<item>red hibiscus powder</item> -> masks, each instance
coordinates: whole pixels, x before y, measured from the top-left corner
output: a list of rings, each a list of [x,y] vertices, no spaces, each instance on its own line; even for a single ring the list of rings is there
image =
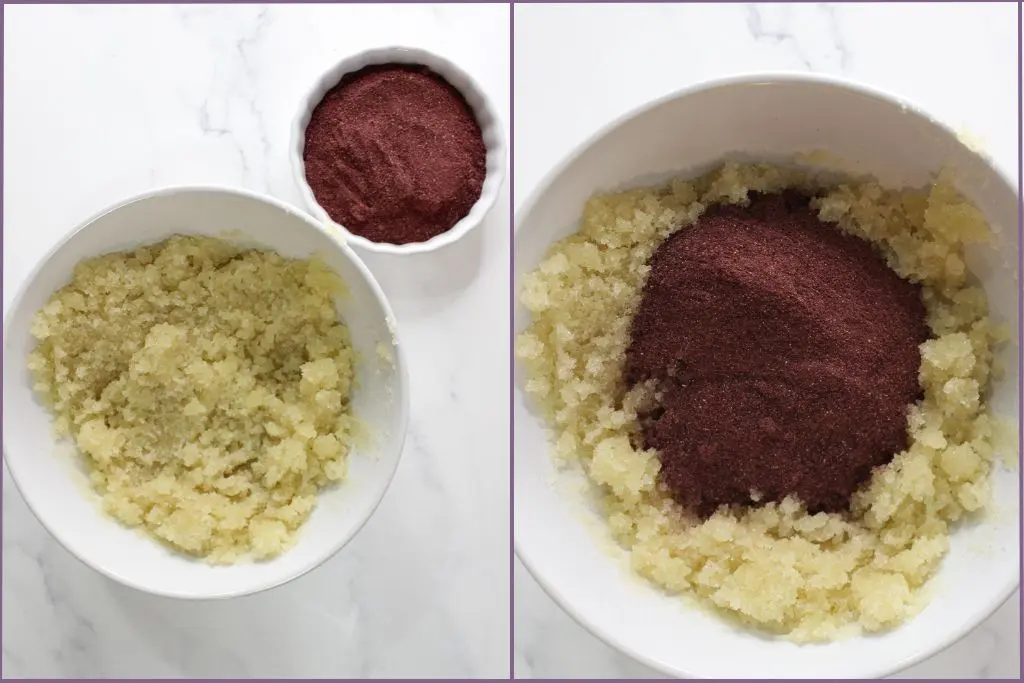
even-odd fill
[[[320,207],[335,221],[353,233],[377,243],[406,244],[426,241],[451,229],[478,201],[486,173],[486,149],[479,124],[462,94],[439,75],[423,66],[402,64],[373,65],[345,76],[316,106],[305,132],[304,162],[306,178]]]
[[[907,444],[907,407],[919,399],[920,344],[929,337],[920,287],[900,278],[869,243],[818,220],[806,197],[787,193],[752,196],[749,206],[713,206],[692,226],[675,232],[656,250],[632,327],[625,368],[627,384],[654,381],[658,405],[641,416],[643,447],[655,449],[661,462],[660,479],[679,503],[703,517],[724,505],[754,506],[794,495],[812,512],[848,510],[852,494]]]

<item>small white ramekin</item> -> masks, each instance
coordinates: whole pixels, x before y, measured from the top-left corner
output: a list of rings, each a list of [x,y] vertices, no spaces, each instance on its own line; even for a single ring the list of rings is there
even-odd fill
[[[292,142],[290,151],[295,179],[306,206],[314,217],[341,232],[349,244],[374,252],[401,255],[430,252],[453,243],[477,227],[496,202],[505,175],[506,145],[500,122],[490,101],[474,80],[460,68],[446,59],[422,49],[405,47],[388,47],[367,50],[344,59],[328,70],[315,82],[302,101],[292,127]],[[317,201],[306,179],[304,160],[305,131],[314,109],[329,90],[339,83],[344,76],[368,66],[393,63],[422,65],[440,75],[461,93],[471,108],[481,129],[486,149],[486,174],[480,196],[467,215],[447,231],[424,242],[401,244],[374,242],[351,232],[333,220]]]

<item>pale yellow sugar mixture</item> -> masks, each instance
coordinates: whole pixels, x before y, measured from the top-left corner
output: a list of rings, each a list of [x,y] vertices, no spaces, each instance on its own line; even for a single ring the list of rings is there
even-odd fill
[[[728,164],[696,180],[678,180],[664,186],[593,197],[587,202],[578,232],[552,246],[537,270],[525,277],[520,295],[532,321],[516,342],[516,355],[527,371],[525,388],[553,429],[555,457],[582,466],[602,493],[604,512],[614,538],[628,550],[635,571],[671,593],[691,596],[725,616],[798,641],[828,641],[858,631],[879,632],[901,623],[924,604],[924,585],[948,549],[950,526],[982,508],[988,500],[994,426],[985,403],[993,347],[1001,338],[988,318],[985,292],[968,283],[963,247],[990,239],[984,216],[956,192],[949,175],[941,174],[927,190],[888,190],[869,178],[821,187],[812,175],[772,166]],[[899,275],[922,284],[932,336],[921,348],[920,378],[925,398],[908,410],[909,447],[880,469],[856,496],[850,514],[809,514],[794,499],[744,511],[720,511],[703,522],[686,515],[659,484],[657,453],[633,448],[640,390],[626,393],[621,370],[628,342],[631,317],[647,275],[649,258],[668,234],[691,225],[710,203],[744,203],[749,191],[778,191],[787,187],[820,192],[813,204],[821,218],[876,243]]]
[[[338,320],[334,300],[344,290],[341,280],[320,261],[288,260],[272,252],[240,249],[218,239],[177,236],[158,244],[87,260],[76,266],[71,283],[57,292],[33,319],[32,332],[39,344],[28,360],[37,392],[54,411],[57,431],[74,439],[105,510],[129,527],[136,527],[180,551],[217,564],[272,557],[286,550],[315,506],[319,489],[344,479],[354,424],[350,411],[353,353],[347,328]]]

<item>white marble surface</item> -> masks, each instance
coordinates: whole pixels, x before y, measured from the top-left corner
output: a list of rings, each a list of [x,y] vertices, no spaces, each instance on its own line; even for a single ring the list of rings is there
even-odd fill
[[[1017,133],[1017,3],[997,5],[762,5],[758,7],[735,5],[559,6],[517,5],[514,10],[514,111],[515,121],[514,206],[519,206],[553,165],[601,126],[645,101],[699,81],[736,73],[773,70],[815,71],[856,79],[914,100],[942,119],[981,138],[996,161],[1016,179],[1019,144]],[[658,676],[595,639],[562,612],[519,564],[514,570],[514,668],[516,677],[569,677],[638,678]],[[952,647],[900,675],[919,678],[1020,678],[1020,597],[1019,592],[983,625]]]
[[[113,584],[76,561],[46,535],[5,475],[3,490],[3,676],[98,677],[336,677],[381,676],[508,677],[510,655],[508,440],[509,285],[508,192],[480,232],[446,251],[413,260],[366,259],[389,296],[404,332],[410,365],[412,421],[404,457],[393,485],[378,511],[353,543],[317,571],[279,590],[229,602],[194,604],[155,598]],[[4,9],[4,308],[35,262],[77,222],[128,195],[163,185],[210,183],[247,187],[299,204],[286,155],[290,124],[298,98],[320,71],[344,55],[373,45],[412,44],[443,53],[474,74],[509,122],[509,7],[180,6],[76,7],[9,6]]]

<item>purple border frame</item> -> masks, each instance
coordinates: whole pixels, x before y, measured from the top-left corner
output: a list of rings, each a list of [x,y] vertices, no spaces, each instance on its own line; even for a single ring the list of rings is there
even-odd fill
[[[1024,37],[1024,5],[1018,0],[1017,7],[1018,49],[1017,74],[1018,106],[1018,233],[1018,280],[1024,268],[1024,206],[1024,78],[1022,78],[1022,62],[1024,58],[1024,46],[1021,41]],[[1024,460],[1021,456],[1021,450],[1024,446],[1024,420],[1019,419],[1018,430],[1018,454],[1019,496],[1024,497]],[[1024,337],[1024,291],[1019,287],[1017,292],[1018,296],[1018,331]],[[1018,336],[1018,373],[1024,373],[1024,346]],[[1024,592],[1018,587],[1018,595],[1020,606],[1019,617],[1021,630],[1024,630]],[[1024,530],[1021,531],[1022,543],[1020,547],[1020,566],[1024,568]],[[1024,408],[1024,398],[1020,398],[1018,409]],[[1020,654],[1021,667],[1024,668],[1024,654]],[[1019,529],[1022,520],[1018,519]],[[1020,395],[1024,397],[1024,391]]]
[[[510,336],[515,294],[511,278],[515,258],[512,237],[514,221],[514,146],[515,125],[514,76],[514,63],[515,37],[513,4],[543,4],[543,0],[482,0],[478,4],[509,4],[510,40],[510,74],[509,169],[510,227],[509,232],[510,248],[509,252],[510,274]],[[1021,198],[1024,181],[1024,155],[1020,146],[1024,140],[1024,96],[1021,89],[1022,60],[1024,60],[1024,49],[1022,45],[1022,5],[1018,0],[1018,65],[1017,78],[1018,100],[1018,233],[1024,239],[1024,202]],[[514,446],[514,436],[512,411],[510,403],[509,424],[509,450],[510,486],[509,507],[510,518],[509,573],[509,614],[510,620],[509,643],[509,676],[514,680],[514,571],[515,555],[512,549],[511,539],[514,528],[514,500],[511,489],[513,480],[514,461],[512,457]],[[87,4],[66,0],[58,0],[52,3],[43,3],[30,0],[16,0],[3,4]],[[1018,325],[1024,329],[1024,299],[1018,292]],[[510,351],[509,368],[509,378],[510,402],[513,398],[513,356]],[[1018,271],[1024,271],[1024,243],[1018,248]],[[158,4],[149,2],[139,3],[128,0],[111,0],[107,4]],[[1019,350],[1020,367],[1024,369],[1024,345]],[[426,4],[429,0],[405,0],[405,4]],[[1020,490],[1024,493],[1024,469],[1020,473]],[[0,129],[0,155],[4,148],[4,135]],[[0,183],[0,207],[3,203],[3,183]],[[331,0],[309,0],[310,4],[326,3]],[[1021,425],[1019,436],[1024,444],[1024,425]],[[610,3],[616,0],[592,0],[592,3]],[[0,31],[4,26],[4,15],[0,12]],[[0,118],[3,114],[3,97],[0,95]],[[812,0],[790,0],[794,3],[814,2]],[[0,573],[2,573],[2,547],[0,547]],[[929,0],[905,0],[912,3],[921,3]],[[232,4],[248,4],[233,0],[226,0]],[[389,4],[371,0],[368,4]],[[0,54],[0,69],[4,63],[4,57]],[[200,2],[187,2],[182,4],[209,4]],[[1024,548],[1021,549],[1021,559],[1024,564]],[[999,0],[981,0],[987,4]],[[342,680],[338,679],[309,679],[314,680]],[[1024,615],[1020,624],[1024,629]],[[0,639],[2,639],[2,625],[0,625]],[[3,248],[0,244],[0,257],[3,253]],[[738,0],[722,0],[731,3]],[[0,398],[0,410],[2,410],[2,398]],[[0,439],[2,439],[2,427],[0,427]],[[2,502],[2,491],[0,491],[0,502]],[[152,679],[157,680],[175,680],[171,679]],[[44,680],[61,680],[57,679],[39,679]],[[465,679],[448,679],[453,680],[469,680]]]

